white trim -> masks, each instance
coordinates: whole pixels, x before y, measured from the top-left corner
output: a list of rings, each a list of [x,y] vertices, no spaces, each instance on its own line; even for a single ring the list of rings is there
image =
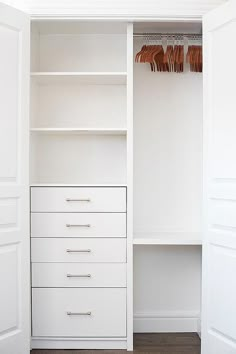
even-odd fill
[[[55,337],[31,337],[31,348],[34,349],[126,349],[127,345],[126,338],[69,338],[61,337],[63,338]]]
[[[199,17],[216,7],[224,2],[224,0],[198,1],[197,2],[186,0],[172,1],[168,2],[163,0],[156,1],[150,0],[136,2],[129,0],[124,1],[118,0],[112,2],[108,0],[80,1],[70,1],[69,5],[67,1],[60,0],[54,1],[27,0],[26,2],[30,13],[36,18],[42,16],[51,16],[55,17],[62,16],[67,17],[74,16],[78,16],[86,18],[89,17],[101,19],[101,17],[106,18],[110,17],[114,18],[121,18],[129,20],[138,19],[152,18],[155,16],[167,17],[174,16],[184,16]]]
[[[129,351],[133,351],[133,24],[129,23],[127,26],[127,188],[127,255],[127,347]]]
[[[162,332],[164,333],[173,332],[198,332],[199,316],[201,315],[197,312],[191,311],[168,311],[164,312],[160,312],[150,313],[138,313],[134,314],[134,333]]]
[[[197,332],[200,339],[201,337],[201,318],[199,318],[198,321],[198,331]]]

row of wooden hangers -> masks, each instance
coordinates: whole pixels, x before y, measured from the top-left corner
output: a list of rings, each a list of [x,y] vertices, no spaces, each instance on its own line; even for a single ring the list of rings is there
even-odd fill
[[[135,58],[135,62],[140,63],[149,63],[150,65],[151,71],[166,72],[173,72],[180,73],[184,71],[185,63],[189,64],[190,72],[202,72],[202,45],[196,44],[189,44],[190,40],[184,35],[173,35],[165,37],[165,35],[161,35],[156,39],[150,39],[150,35],[146,37],[146,44],[143,45],[140,51],[136,54]],[[199,36],[196,35],[191,38],[190,37],[191,41],[199,41]],[[187,48],[187,51],[184,50]],[[157,44],[153,43],[157,42]]]

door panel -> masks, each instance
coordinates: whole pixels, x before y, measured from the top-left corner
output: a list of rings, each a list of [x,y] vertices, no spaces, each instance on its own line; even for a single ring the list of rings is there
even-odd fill
[[[29,249],[29,220],[28,151],[28,117],[29,67],[29,16],[0,3],[0,46],[1,50],[0,61],[0,181],[0,301],[0,353],[9,354],[28,354],[30,347],[30,324]]]
[[[236,5],[230,2],[204,17],[204,29],[204,166],[204,197],[205,211],[203,253],[203,293],[202,316],[203,323],[202,330],[202,354],[236,354],[236,307],[235,303],[236,295],[236,175],[236,102],[235,95],[236,69],[235,64],[236,46],[233,45],[236,31]]]

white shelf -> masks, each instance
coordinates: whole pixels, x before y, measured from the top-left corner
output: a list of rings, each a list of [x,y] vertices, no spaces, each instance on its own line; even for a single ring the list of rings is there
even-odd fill
[[[126,72],[31,72],[31,78],[40,84],[46,84],[69,83],[95,84],[120,85],[126,84],[127,74]]]
[[[127,129],[116,129],[110,128],[112,129],[106,128],[108,129],[92,128],[85,129],[83,128],[32,128],[29,130],[33,133],[50,134],[70,134],[91,135],[126,135],[127,133]]]
[[[133,243],[135,245],[200,245],[202,244],[201,233],[195,232],[158,232],[156,233],[136,233],[134,234]]]
[[[127,184],[65,184],[43,183],[32,183],[31,182],[30,187],[127,187]]]

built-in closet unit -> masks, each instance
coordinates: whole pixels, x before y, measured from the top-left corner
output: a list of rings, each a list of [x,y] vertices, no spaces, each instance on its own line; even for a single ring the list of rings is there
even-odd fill
[[[32,23],[31,53],[30,168],[31,192],[31,254],[32,276],[32,346],[42,348],[127,348],[127,262],[131,263],[132,259],[127,252],[127,235],[129,231],[127,226],[127,164],[131,156],[128,150],[127,115],[132,103],[128,103],[127,54],[127,36],[130,31],[126,23],[69,21],[37,21]]]
[[[201,247],[202,159],[202,74],[190,73],[187,63],[183,73],[164,72],[151,72],[148,64],[134,63],[134,57],[147,39],[155,44],[155,39],[141,34],[154,32],[187,33],[201,33],[201,23],[162,22],[129,24],[119,22],[49,21],[32,22],[31,47],[31,84],[30,137],[32,307],[32,346],[38,348],[132,348],[133,324],[135,332],[200,332]],[[188,44],[185,38],[185,51]]]
[[[0,95],[0,285],[0,352],[4,354],[29,354],[30,347],[42,349],[133,349],[133,332],[197,332],[202,334],[202,354],[236,353],[235,309],[236,236],[236,173],[235,162],[236,140],[234,80],[236,76],[234,39],[236,19],[236,4],[232,1],[208,14],[203,19],[204,64],[203,73],[191,71],[185,59],[183,73],[152,71],[154,60],[158,69],[167,69],[161,58],[167,45],[175,36],[177,45],[184,39],[185,49],[176,47],[178,60],[186,55],[187,49],[202,33],[201,14],[222,1],[218,0],[198,5],[165,6],[153,1],[124,10],[123,4],[112,9],[103,2],[87,11],[82,2],[70,1],[69,4],[36,4],[30,15],[0,3]],[[136,56],[143,46],[153,44],[155,48],[148,46],[149,56]],[[201,60],[197,57],[197,70],[201,72]],[[182,70],[182,64],[177,62],[177,71]],[[194,52],[199,56],[201,47]]]

